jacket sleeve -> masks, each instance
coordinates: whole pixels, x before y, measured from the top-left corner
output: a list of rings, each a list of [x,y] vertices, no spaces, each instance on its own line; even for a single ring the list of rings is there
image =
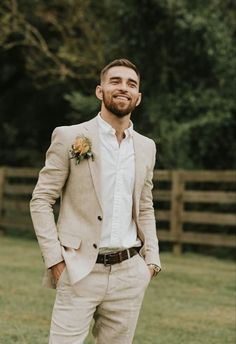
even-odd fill
[[[61,246],[58,237],[56,225],[53,210],[53,206],[60,195],[69,173],[69,159],[68,148],[63,143],[63,128],[56,128],[53,133],[52,136],[51,144],[46,154],[46,159],[44,168],[40,172],[38,181],[34,190],[30,204],[31,215],[35,231],[46,267],[48,268],[58,263],[63,260],[61,252]]]
[[[153,183],[152,181],[153,177],[153,172],[155,164],[156,158],[156,149],[155,144],[152,140],[152,161],[149,169],[148,167],[144,185],[142,189],[139,205],[139,225],[141,230],[144,235],[145,260],[147,264],[155,264],[161,267],[160,259],[159,254],[159,248],[157,236],[156,231],[156,223],[153,204],[153,199],[152,195]]]

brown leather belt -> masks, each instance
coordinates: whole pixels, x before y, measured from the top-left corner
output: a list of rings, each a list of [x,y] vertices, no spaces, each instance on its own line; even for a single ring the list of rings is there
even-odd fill
[[[134,248],[134,247],[128,249],[113,253],[104,254],[100,254],[98,255],[96,263],[101,264],[105,264],[103,265],[107,266],[119,263],[132,257],[138,253],[140,249],[139,247]]]

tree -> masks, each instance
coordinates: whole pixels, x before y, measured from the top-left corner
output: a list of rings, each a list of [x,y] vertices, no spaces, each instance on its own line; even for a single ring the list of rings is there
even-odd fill
[[[38,85],[44,86],[49,83],[57,83],[69,78],[82,82],[95,79],[99,70],[104,63],[104,40],[105,20],[97,20],[97,13],[91,0],[52,0],[49,2],[45,0],[2,0],[0,7],[0,44],[2,48],[7,50],[17,47],[21,47],[24,58],[26,69],[31,76]]]
[[[234,135],[236,127],[235,118],[235,101],[234,92],[235,88],[236,51],[234,43],[235,37],[235,20],[236,6],[234,1],[213,0],[209,2],[182,0],[175,1],[159,0],[130,0],[120,5],[119,11],[113,12],[113,25],[120,24],[120,29],[115,39],[118,39],[118,35],[122,37],[121,48],[125,55],[135,60],[141,71],[144,81],[142,87],[144,95],[144,105],[142,109],[145,113],[146,133],[158,141],[159,166],[166,168],[212,168],[216,169],[235,168],[235,142]],[[143,119],[139,124],[143,128]],[[117,1],[115,8],[119,6]]]
[[[13,164],[12,150],[18,154],[14,164],[33,163],[32,153],[27,156],[30,147],[34,146],[35,157],[49,144],[50,132],[54,126],[88,119],[96,110],[97,103],[92,96],[98,79],[99,71],[104,64],[117,57],[126,57],[134,61],[141,70],[143,101],[133,117],[137,129],[154,138],[158,144],[158,162],[160,168],[212,168],[216,169],[235,168],[235,99],[234,95],[235,83],[236,55],[235,41],[236,5],[232,0],[212,0],[208,2],[188,0],[139,0],[115,1],[103,0],[96,2],[89,0],[53,0],[49,3],[45,0],[2,0],[0,7],[0,45],[3,52],[2,61],[3,72],[0,76],[0,84],[3,90],[0,106],[2,119],[1,124],[3,132],[2,143],[5,149],[1,151],[3,162]],[[41,119],[43,113],[51,121],[47,127]],[[14,111],[14,104],[10,104],[12,97],[17,100],[17,115]],[[37,123],[38,127],[31,132],[29,122]],[[26,123],[24,129],[19,127],[20,123]],[[41,86],[41,91],[33,86]],[[21,151],[24,147],[24,159]]]
[[[0,85],[1,89],[0,110],[0,128],[1,132],[0,141],[1,147],[0,158],[1,164],[18,165],[41,165],[44,153],[49,143],[52,130],[55,126],[67,123],[66,115],[69,111],[69,104],[64,98],[64,94],[78,88],[84,95],[93,87],[99,70],[104,63],[106,50],[102,47],[106,45],[105,20],[97,18],[103,8],[102,0],[98,7],[94,6],[90,0],[53,0],[49,2],[44,0],[3,0],[0,4],[0,58],[1,64]]]

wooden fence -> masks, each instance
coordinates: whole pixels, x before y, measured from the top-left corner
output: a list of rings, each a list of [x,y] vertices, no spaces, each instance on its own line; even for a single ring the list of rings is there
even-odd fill
[[[154,189],[153,195],[157,206],[155,206],[157,223],[164,223],[164,229],[158,225],[158,235],[161,241],[167,241],[173,243],[174,252],[179,253],[183,244],[195,244],[219,246],[234,247],[236,243],[235,228],[236,230],[236,217],[235,213],[236,203],[236,171],[155,171],[154,176],[154,181],[158,185]],[[162,203],[166,204],[166,210],[160,210]],[[158,184],[161,184],[159,189]]]
[[[158,236],[160,241],[172,243],[174,252],[180,253],[183,244],[194,244],[233,247],[236,245],[236,237],[235,233],[236,225],[236,171],[163,171],[154,171],[154,188],[153,193],[155,208],[155,215],[157,220]],[[28,229],[33,231],[31,220],[29,214],[29,202],[38,174],[38,169],[28,168],[14,168],[0,167],[0,228],[4,231],[11,228],[18,229]]]

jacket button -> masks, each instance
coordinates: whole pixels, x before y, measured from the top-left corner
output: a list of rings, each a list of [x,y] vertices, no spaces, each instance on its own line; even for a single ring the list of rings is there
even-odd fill
[[[102,216],[98,215],[100,216],[97,217],[99,221],[102,221]]]
[[[97,244],[94,243],[93,246],[96,250],[97,248]]]

